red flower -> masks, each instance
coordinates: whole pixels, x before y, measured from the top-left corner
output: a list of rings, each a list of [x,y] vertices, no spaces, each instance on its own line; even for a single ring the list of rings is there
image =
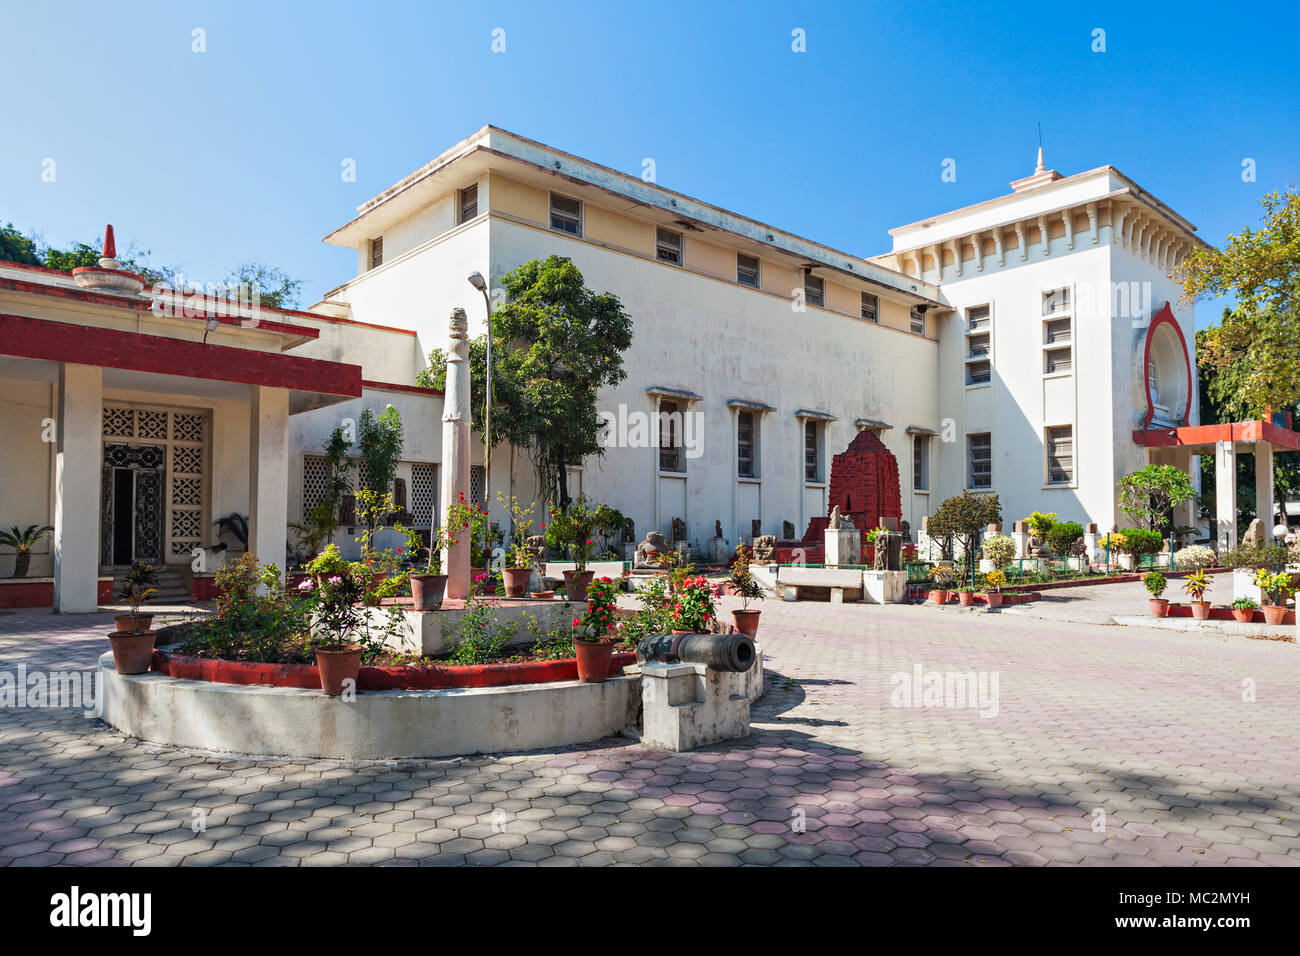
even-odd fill
[[[575,618],[572,623],[572,626],[576,628],[581,625],[581,619]]]
[[[587,544],[585,545],[590,545],[592,544],[592,540],[591,539],[587,539],[585,543]]]

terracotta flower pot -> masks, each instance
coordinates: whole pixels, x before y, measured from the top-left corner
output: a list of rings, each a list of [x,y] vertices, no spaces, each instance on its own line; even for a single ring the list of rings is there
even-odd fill
[[[118,633],[136,633],[149,631],[153,615],[144,613],[135,618],[130,614],[114,616],[115,625]]]
[[[1192,617],[1196,620],[1207,620],[1210,616],[1211,605],[1209,602],[1192,600],[1190,603],[1192,613]]]
[[[756,638],[761,610],[755,609],[735,609],[732,613],[737,631],[744,633],[751,638]]]
[[[961,606],[969,606],[973,604],[974,600],[974,592],[968,591],[958,591],[958,596]]]
[[[1263,614],[1266,624],[1275,625],[1282,625],[1287,609],[1285,605],[1265,605],[1262,609]]]
[[[1256,609],[1248,608],[1232,608],[1231,610],[1234,620],[1240,623],[1252,623]]]
[[[580,572],[573,570],[564,570],[563,575],[566,599],[571,602],[585,602],[587,598],[587,590],[594,576],[594,571],[587,570]]]
[[[529,568],[503,568],[503,577],[505,596],[510,597],[522,597],[526,593],[533,571]]]
[[[945,590],[934,589],[929,591],[929,599],[937,605],[941,605],[946,603],[948,598],[948,592]]]
[[[555,593],[553,590],[543,590],[541,591],[535,591],[531,592],[531,597],[538,600],[550,600],[554,599]]]
[[[447,575],[417,574],[411,574],[410,579],[414,609],[424,611],[438,610],[443,600],[447,578]]]
[[[354,689],[360,667],[362,650],[360,646],[351,644],[343,644],[340,649],[338,645],[316,648],[315,655],[322,689],[326,695],[337,696],[343,692],[345,680],[352,679]]]
[[[1166,599],[1160,598],[1149,598],[1148,603],[1151,616],[1159,618],[1163,618],[1168,616],[1169,606],[1170,602]]]
[[[154,634],[148,630],[139,632],[116,632],[109,635],[116,671],[121,674],[141,674],[149,670],[154,648]]]
[[[985,596],[989,607],[994,608],[1002,606],[1003,602],[1003,594],[1000,592],[987,592]]]
[[[608,675],[614,646],[612,642],[602,643],[595,643],[579,640],[574,640],[578,674],[580,681],[591,683],[603,682]]]

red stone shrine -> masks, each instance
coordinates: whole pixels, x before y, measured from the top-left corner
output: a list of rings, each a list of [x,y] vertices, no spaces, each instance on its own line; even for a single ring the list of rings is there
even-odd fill
[[[863,531],[878,527],[882,517],[901,519],[901,490],[897,460],[873,432],[864,430],[858,434],[844,451],[833,456],[828,501],[828,512],[838,505],[842,514],[853,519],[855,527]],[[817,563],[824,544],[824,534],[829,520],[826,515],[812,518],[799,546],[805,549],[808,563]]]

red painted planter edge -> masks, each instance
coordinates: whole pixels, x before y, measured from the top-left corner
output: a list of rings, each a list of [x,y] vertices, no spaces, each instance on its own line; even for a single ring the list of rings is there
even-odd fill
[[[358,676],[358,690],[416,690],[505,686],[534,683],[545,683],[577,679],[576,658],[549,661],[474,665],[423,665],[404,667],[362,666]],[[315,689],[321,687],[316,665],[243,662],[185,656],[163,651],[155,651],[151,670],[171,677],[220,683]],[[612,657],[611,676],[620,672],[622,667],[635,662],[635,652],[617,652]]]

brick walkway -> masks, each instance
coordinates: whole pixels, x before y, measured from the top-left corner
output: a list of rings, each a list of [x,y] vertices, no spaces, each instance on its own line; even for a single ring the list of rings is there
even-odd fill
[[[178,751],[131,740],[76,711],[26,708],[0,710],[0,864],[482,864],[1036,865],[1053,864],[1295,865],[1300,862],[1300,760],[1294,742],[1300,703],[1300,646],[921,607],[889,608],[767,601],[762,626],[770,673],[768,693],[755,708],[753,737],[686,755],[655,753],[618,739],[563,752],[358,765],[324,761],[237,758]],[[89,668],[106,646],[107,616],[61,618],[46,613],[0,612],[0,670]],[[996,717],[991,708],[891,707],[891,674],[978,672],[997,677]]]

